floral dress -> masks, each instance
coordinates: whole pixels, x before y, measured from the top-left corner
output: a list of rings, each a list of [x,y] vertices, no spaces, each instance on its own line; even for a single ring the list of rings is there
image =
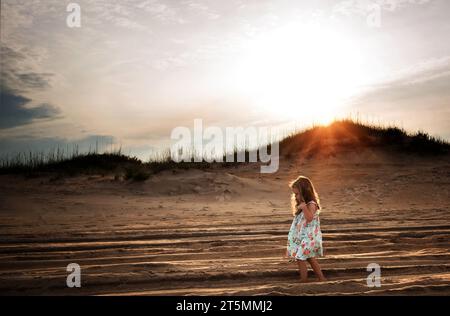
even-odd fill
[[[302,211],[294,217],[288,236],[286,255],[290,261],[301,260],[305,260],[312,257],[323,256],[322,239],[322,233],[320,227],[320,221],[319,216],[320,210],[317,210],[311,222],[307,223]],[[316,203],[312,201],[308,203]]]

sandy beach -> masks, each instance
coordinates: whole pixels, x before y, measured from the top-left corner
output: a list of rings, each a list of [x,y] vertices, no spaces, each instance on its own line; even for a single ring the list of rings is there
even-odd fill
[[[15,175],[0,175],[0,259],[0,293],[9,295],[314,295],[450,295],[450,160],[446,157],[423,158],[368,151],[309,160],[302,157],[281,160],[279,172],[272,174],[260,174],[258,165],[250,164],[238,167],[206,170],[168,170],[152,176],[142,183],[116,179],[111,175],[60,177],[45,176],[33,178]],[[321,219],[325,256],[319,260],[328,281],[323,283],[315,282],[313,272],[309,270],[310,283],[300,285],[297,267],[284,258],[287,234],[292,220],[288,182],[300,174],[306,175],[314,181],[322,202]],[[67,266],[71,262],[81,266],[81,288],[66,287]],[[381,287],[367,287],[367,266],[372,262],[381,266]]]

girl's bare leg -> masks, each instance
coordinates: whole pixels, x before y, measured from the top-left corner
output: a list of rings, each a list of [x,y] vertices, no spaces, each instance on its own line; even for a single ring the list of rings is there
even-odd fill
[[[298,268],[299,266],[300,276],[300,281],[303,282],[307,282],[307,269],[306,262],[301,260],[297,260]]]
[[[326,281],[326,279],[323,274],[321,270],[320,266],[316,258],[309,258],[307,259],[316,275],[318,277],[319,281]]]

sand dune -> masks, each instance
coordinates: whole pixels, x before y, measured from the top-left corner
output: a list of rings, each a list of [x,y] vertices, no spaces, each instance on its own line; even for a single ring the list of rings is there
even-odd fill
[[[118,181],[108,176],[82,176],[57,179],[20,177],[4,175],[0,177],[0,187],[3,197],[0,201],[0,290],[2,294],[111,295],[401,295],[450,295],[450,161],[447,157],[430,159],[367,154],[362,158],[345,156],[316,160],[284,160],[277,174],[261,175],[257,166],[248,165],[237,168],[211,170],[165,171],[141,183]],[[325,255],[320,261],[329,282],[316,283],[310,271],[311,284],[299,284],[296,267],[283,258],[287,234],[291,221],[287,182],[300,173],[309,176],[314,181],[322,199],[322,221]],[[66,288],[66,266],[74,261],[82,268],[82,288]],[[381,288],[369,288],[366,283],[368,263],[376,263],[381,266],[382,284]]]

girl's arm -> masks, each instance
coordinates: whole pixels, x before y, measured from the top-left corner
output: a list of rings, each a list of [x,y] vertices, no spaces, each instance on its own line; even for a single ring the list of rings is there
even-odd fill
[[[317,210],[317,205],[314,203],[309,203],[307,204],[303,202],[299,205],[299,207],[303,212],[307,223],[311,222],[312,221]]]

